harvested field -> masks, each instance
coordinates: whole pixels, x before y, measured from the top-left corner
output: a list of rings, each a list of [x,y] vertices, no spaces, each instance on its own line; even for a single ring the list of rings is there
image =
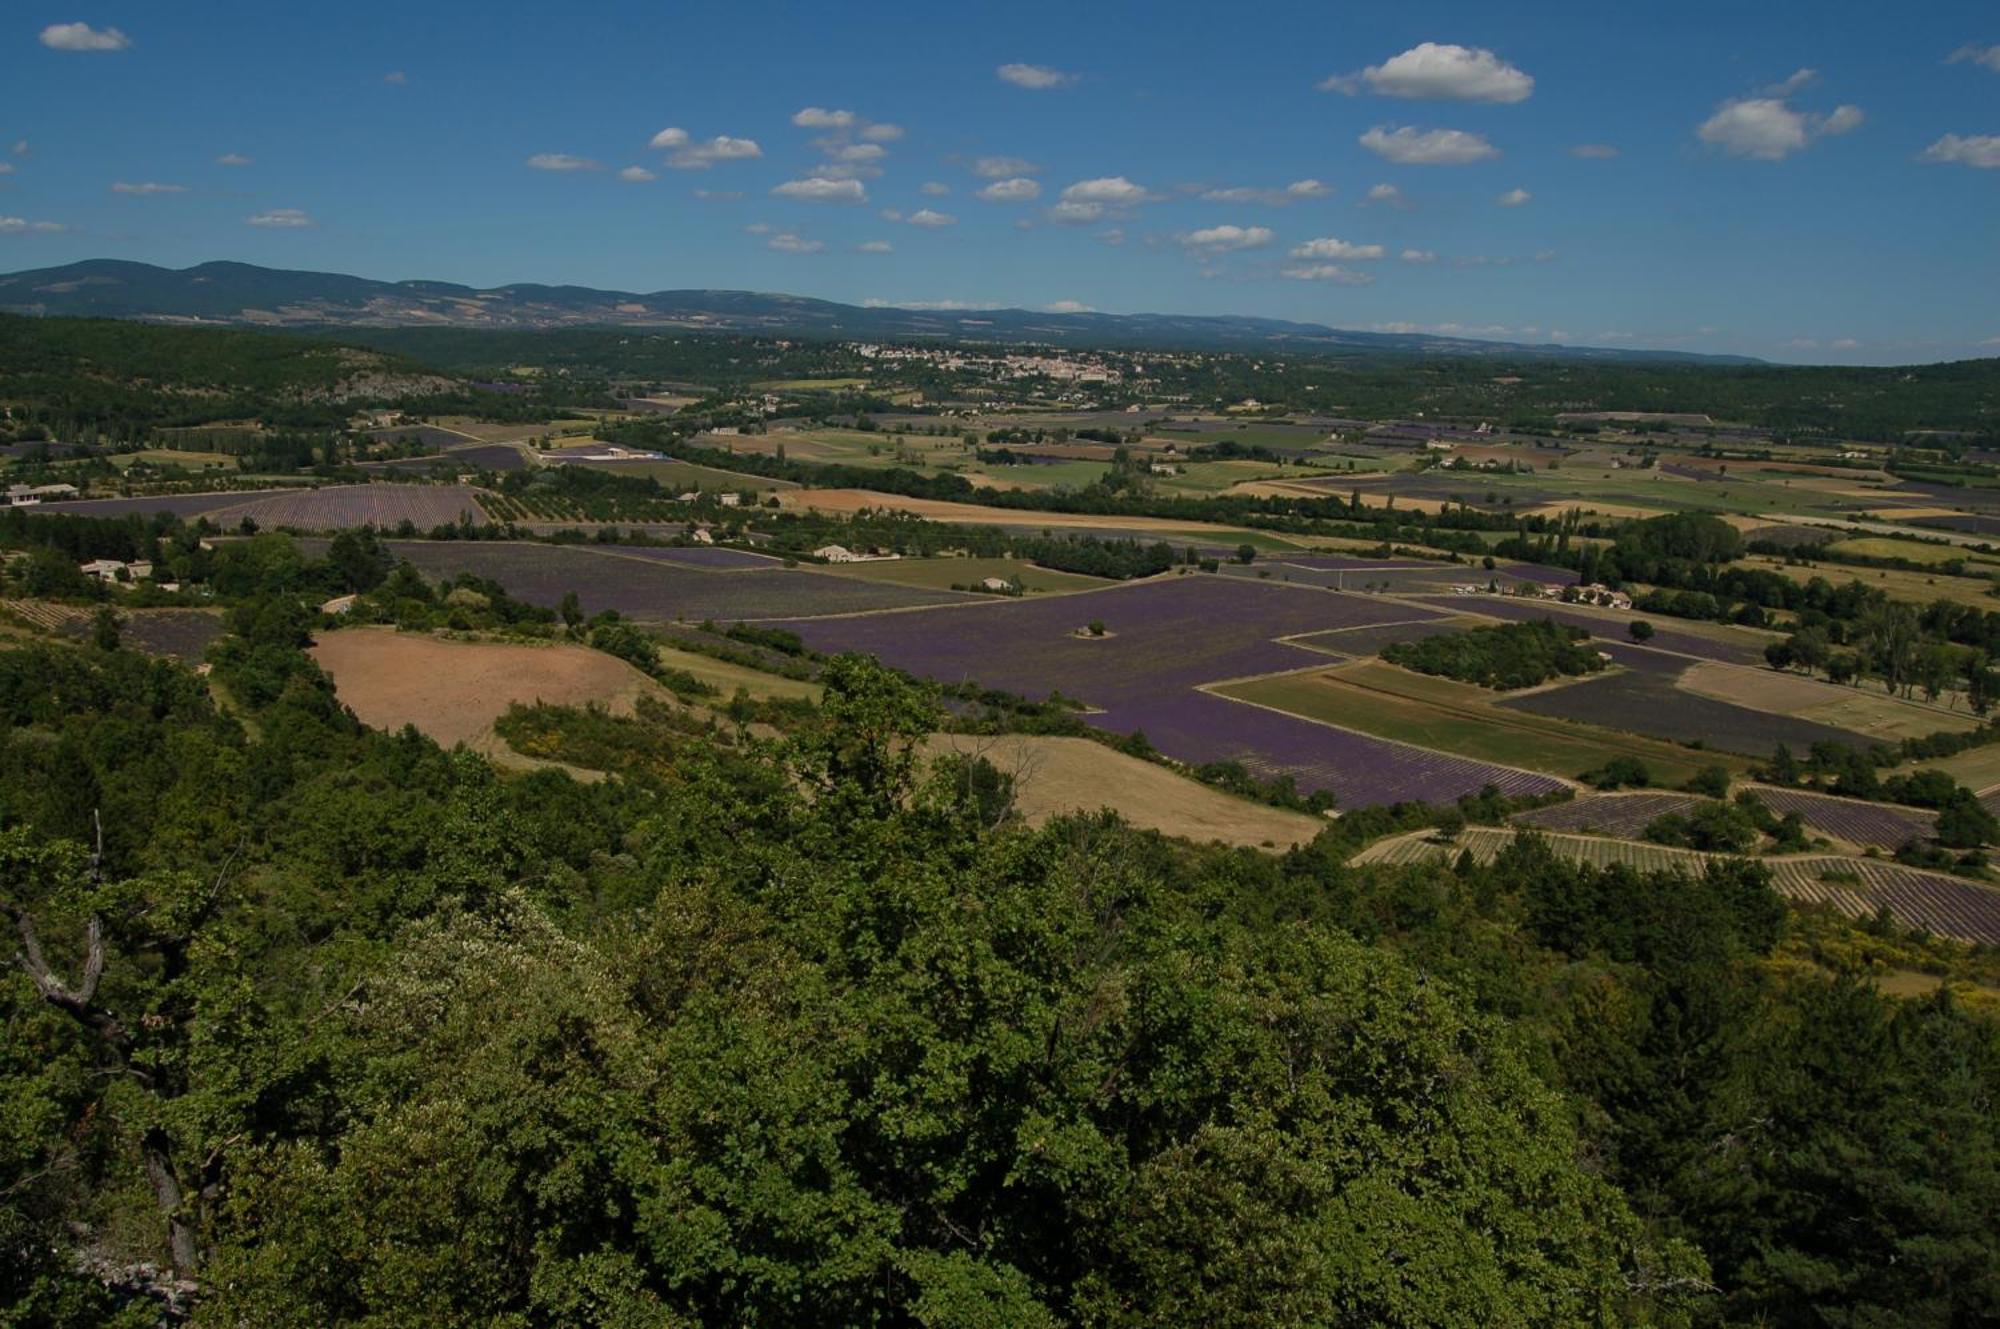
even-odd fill
[[[1706,800],[1695,794],[1662,790],[1588,795],[1566,803],[1516,814],[1513,823],[1544,830],[1603,835],[1635,840],[1642,836],[1645,828],[1662,815],[1683,814]]]
[[[949,682],[971,681],[1040,699],[1058,691],[1098,708],[1088,722],[1116,733],[1142,732],[1162,753],[1189,762],[1236,760],[1265,778],[1289,773],[1306,789],[1331,789],[1346,807],[1417,799],[1448,800],[1492,783],[1515,792],[1540,792],[1560,785],[1548,777],[1397,743],[1199,692],[1200,685],[1307,667],[1325,657],[1277,641],[1279,637],[1414,616],[1408,604],[1271,583],[1192,575],[1067,596],[1014,600],[906,614],[811,619],[775,624],[797,632],[818,650],[862,650],[905,670]],[[1108,635],[1092,639],[1080,631],[1093,618],[1106,623]]]
[[[1310,841],[1326,826],[1323,819],[1243,800],[1087,738],[1011,735],[996,738],[937,734],[925,745],[930,753],[956,752],[984,757],[1016,779],[1016,808],[1030,824],[1039,825],[1058,815],[1112,808],[1133,825],[1198,842],[1219,841],[1233,845],[1281,850]]]
[[[1793,673],[1703,661],[1685,671],[1679,685],[1690,693],[1760,710],[1830,725],[1877,740],[1890,741],[1942,731],[1960,732],[1976,728],[1981,721],[1966,711],[1902,700],[1874,690],[1839,685]]]
[[[663,559],[631,557],[632,550],[500,541],[395,541],[385,542],[397,558],[406,559],[428,576],[444,581],[465,571],[498,582],[517,598],[549,608],[558,607],[567,591],[575,591],[587,615],[609,609],[640,620],[728,620],[781,618],[958,603],[974,597],[862,581],[815,572],[777,568],[732,574],[692,567]],[[317,542],[300,542],[316,554],[324,548]]]
[[[817,701],[822,691],[819,684],[722,660],[691,650],[680,649],[669,642],[659,649],[658,658],[662,666],[687,673],[718,690],[717,704],[725,702],[740,689],[756,699],[801,699]]]
[[[1814,831],[1862,847],[1874,846],[1892,852],[1913,839],[1927,839],[1933,834],[1936,813],[1923,809],[1900,807],[1801,790],[1753,784],[1752,791],[1779,816],[1796,811],[1806,825]]]
[[[636,697],[658,687],[630,664],[582,645],[458,641],[367,626],[324,633],[310,650],[313,657],[333,678],[338,699],[371,728],[394,731],[411,724],[442,745],[477,744],[512,703],[568,704],[602,703],[618,713],[629,711]]]
[[[1096,532],[1143,533],[1180,532],[1185,539],[1230,539],[1249,534],[1224,525],[1200,522],[1177,522],[1154,518],[1048,512],[908,497],[861,489],[802,489],[779,494],[782,507],[848,515],[867,509],[899,511],[942,522],[1058,530],[1083,529]]]
[[[1820,854],[1757,859],[1770,869],[1775,890],[1801,904],[1826,905],[1851,918],[1869,917],[1883,905],[1904,925],[1971,942],[2000,945],[2000,891],[1962,878],[1910,868],[1888,861]],[[1712,856],[1693,851],[1609,838],[1538,832],[1555,852],[1566,858],[1601,866],[1620,863],[1644,870],[1696,870]],[[1471,826],[1449,844],[1434,843],[1425,831],[1376,842],[1355,855],[1352,862],[1391,864],[1433,862],[1469,851],[1476,861],[1488,861],[1512,840],[1513,830]]]
[[[1753,757],[1768,757],[1779,743],[1801,752],[1820,740],[1856,744],[1859,736],[1825,725],[1752,709],[1686,692],[1677,687],[1673,673],[1628,669],[1499,701],[1499,706],[1681,743],[1692,743]]]

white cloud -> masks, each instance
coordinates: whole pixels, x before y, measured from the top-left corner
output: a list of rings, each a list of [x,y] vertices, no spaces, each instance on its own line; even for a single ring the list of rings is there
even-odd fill
[[[1451,129],[1421,130],[1408,126],[1392,129],[1377,125],[1359,137],[1360,144],[1391,162],[1408,165],[1461,165],[1497,157],[1501,154],[1482,136],[1476,133]]]
[[[673,169],[688,170],[704,170],[719,162],[755,159],[763,156],[759,143],[751,139],[720,135],[701,141],[693,140],[684,129],[669,127],[654,135],[648,146],[666,151],[665,164]]]
[[[920,186],[919,193],[931,197],[940,197],[949,196],[952,191],[950,186],[944,183],[936,181],[928,181]]]
[[[253,215],[246,219],[246,224],[255,227],[275,229],[295,229],[313,227],[315,223],[308,213],[303,210],[294,208],[274,208]]]
[[[1498,196],[1495,200],[1498,206],[1510,208],[1522,206],[1529,202],[1533,196],[1526,188],[1516,187]]]
[[[601,164],[589,158],[563,153],[537,153],[527,159],[526,165],[533,169],[555,172],[593,171],[602,169]]]
[[[773,233],[777,228],[769,223],[759,221],[748,224],[745,228],[746,233],[753,235],[767,235]]]
[[[996,70],[997,77],[1003,81],[1025,89],[1034,90],[1046,90],[1070,86],[1078,80],[1076,75],[1045,66],[1020,63],[1010,63],[999,66]]]
[[[790,122],[798,127],[817,129],[849,129],[855,125],[857,118],[852,111],[844,110],[832,110],[810,106],[795,113]]]
[[[952,215],[925,208],[912,213],[906,218],[907,224],[920,227],[934,229],[948,227],[956,224],[957,219]]]
[[[858,180],[811,177],[786,181],[769,191],[775,196],[810,202],[866,202],[866,190]]]
[[[400,70],[395,70],[385,74],[382,79],[384,83],[396,86],[405,86],[408,82],[408,78],[405,72]]]
[[[1096,204],[1111,207],[1127,207],[1152,201],[1156,198],[1146,189],[1122,176],[1112,176],[1079,181],[1064,188],[1060,196],[1064,202]]]
[[[1046,306],[1046,312],[1062,314],[1079,314],[1096,312],[1091,306],[1075,300],[1060,300]]]
[[[12,162],[0,162],[0,175],[11,174],[16,170]]]
[[[110,186],[111,192],[129,195],[146,196],[162,194],[175,194],[187,192],[188,186],[157,182],[134,182],[117,181]]]
[[[1615,158],[1620,155],[1620,150],[1613,145],[1598,143],[1582,143],[1571,147],[1570,152],[1573,157],[1598,160]]]
[[[1066,200],[1062,200],[1045,211],[1048,221],[1059,224],[1087,224],[1102,220],[1107,214],[1107,209],[1100,203]]]
[[[860,131],[860,137],[871,142],[889,142],[899,140],[905,135],[904,127],[890,123],[866,124]]]
[[[16,156],[25,156],[30,155],[30,145],[27,139],[18,139],[11,147],[12,154]]]
[[[23,218],[11,216],[0,216],[0,234],[60,233],[68,229],[62,224],[50,221],[31,221]]]
[[[1180,242],[1189,248],[1212,253],[1232,252],[1268,246],[1276,236],[1269,228],[1258,226],[1246,227],[1230,224],[1225,224],[1184,233],[1178,237]]]
[[[1352,95],[1366,90],[1383,95],[1412,99],[1458,100],[1506,104],[1522,102],[1532,94],[1535,79],[1487,49],[1425,42],[1379,65],[1367,67],[1356,74],[1328,78],[1318,85],[1321,91],[1338,91]]]
[[[1809,68],[1801,68],[1785,79],[1777,83],[1768,85],[1759,91],[1762,96],[1783,99],[1817,82],[1818,74],[1816,70]]]
[[[837,161],[856,163],[875,162],[886,156],[886,150],[877,143],[864,142],[862,143],[837,143],[825,145],[824,149],[830,157]]]
[[[1200,197],[1203,201],[1226,203],[1258,203],[1275,207],[1282,207],[1299,200],[1328,197],[1334,192],[1332,187],[1314,179],[1303,179],[1281,188],[1236,187],[1207,189],[1201,192]]]
[[[1426,265],[1435,263],[1438,255],[1433,251],[1411,248],[1404,248],[1399,255],[1402,262],[1418,265]]]
[[[692,196],[698,200],[710,202],[721,202],[740,201],[744,196],[743,191],[727,190],[712,190],[697,188],[692,191]]]
[[[1921,160],[1937,163],[1955,163],[1982,169],[2000,169],[2000,135],[1963,136],[1948,132],[1930,145],[1921,155]]]
[[[1842,104],[1826,115],[1796,110],[1782,97],[1764,96],[1729,100],[1697,128],[1698,138],[1732,155],[1773,162],[1806,148],[1814,137],[1845,134],[1863,123],[1864,113],[1856,106]],[[1799,76],[1795,75],[1780,87],[1792,84]]]
[[[1948,58],[1947,63],[1969,62],[1996,73],[2000,73],[2000,43],[1984,47],[1968,44],[1953,52]]]
[[[879,178],[883,173],[881,168],[873,165],[829,162],[813,166],[806,172],[809,177],[828,180],[859,180]]]
[[[825,247],[823,242],[803,238],[791,232],[781,232],[771,236],[766,245],[768,249],[783,253],[802,254],[816,253],[822,251]]]
[[[1379,260],[1385,256],[1385,247],[1380,244],[1355,244],[1333,237],[1323,237],[1310,240],[1294,247],[1290,252],[1291,257],[1301,259],[1352,260]]]
[[[76,52],[108,52],[128,49],[133,43],[118,27],[95,29],[83,22],[50,24],[41,31],[40,40],[45,47],[57,50]]]
[[[973,173],[983,178],[994,179],[1036,174],[1041,168],[1033,162],[1016,156],[981,156],[971,164]]]
[[[1118,227],[1112,227],[1100,232],[1096,238],[1105,244],[1114,247],[1123,246],[1126,241],[1126,235],[1123,229]]]
[[[874,254],[884,254],[893,252],[893,246],[889,241],[875,240],[862,243],[856,246],[858,252]]]
[[[1860,344],[1858,340],[1853,338],[1839,338],[1830,343],[1830,349],[1838,351],[1857,350]]]
[[[620,179],[629,182],[648,182],[658,178],[656,173],[641,166],[633,165],[621,169],[617,174]]]
[[[253,161],[251,157],[238,153],[230,152],[216,158],[216,164],[228,167],[243,167],[251,165]]]
[[[1018,202],[1035,200],[1041,193],[1041,185],[1034,180],[1024,176],[1008,179],[996,180],[976,191],[976,197],[989,202]]]
[[[1370,285],[1374,279],[1371,275],[1334,264],[1312,264],[1287,267],[1282,270],[1282,275],[1288,279],[1304,281],[1323,281],[1346,285]]]
[[[1387,183],[1381,183],[1370,187],[1361,206],[1376,205],[1385,205],[1401,209],[1410,206],[1405,197],[1397,186]]]

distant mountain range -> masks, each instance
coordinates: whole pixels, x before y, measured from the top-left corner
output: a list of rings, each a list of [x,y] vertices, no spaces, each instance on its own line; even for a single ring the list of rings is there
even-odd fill
[[[274,269],[220,260],[180,270],[127,261],[100,259],[0,276],[0,311],[43,316],[95,316],[178,323],[298,327],[453,327],[515,330],[570,327],[630,327],[864,340],[1041,343],[1068,347],[1409,354],[1757,364],[1747,357],[1508,343],[1453,337],[1337,330],[1326,326],[1255,317],[1041,312],[1021,309],[938,310],[850,305],[798,296],[726,290],[671,290],[644,294],[573,286],[515,284],[488,289],[424,280],[388,282],[348,275]]]

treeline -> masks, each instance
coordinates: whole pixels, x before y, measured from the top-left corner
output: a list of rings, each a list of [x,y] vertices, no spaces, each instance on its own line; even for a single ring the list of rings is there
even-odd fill
[[[1410,642],[1390,643],[1379,652],[1383,661],[1416,671],[1503,690],[1531,687],[1560,676],[1576,676],[1604,669],[1605,661],[1589,643],[1589,634],[1584,630],[1542,619],[1433,635]]]

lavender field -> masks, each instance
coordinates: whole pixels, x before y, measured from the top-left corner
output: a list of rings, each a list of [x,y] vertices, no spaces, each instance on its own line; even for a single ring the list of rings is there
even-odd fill
[[[1321,655],[1274,639],[1341,628],[1368,628],[1427,615],[1406,604],[1272,583],[1196,575],[1046,600],[1006,601],[915,613],[798,620],[775,624],[796,632],[817,650],[866,652],[910,672],[948,682],[972,682],[1041,699],[1057,691],[1095,707],[1089,723],[1117,734],[1141,731],[1162,753],[1192,763],[1237,759],[1262,777],[1290,774],[1306,790],[1330,789],[1346,808],[1417,799],[1447,801],[1492,783],[1514,793],[1544,792],[1561,786],[1551,778],[1367,736],[1200,692],[1203,684],[1311,666]],[[1078,634],[1092,618],[1103,621],[1108,634],[1099,640]]]
[[[1927,810],[1900,807],[1805,791],[1757,785],[1753,792],[1778,815],[1796,812],[1810,829],[1858,845],[1894,850],[1913,839],[1927,838],[1934,832],[1935,814]]]
[[[1633,619],[1646,618],[1656,629],[1647,644],[1652,649],[1730,663],[1762,666],[1764,639],[1745,632],[1740,641],[1679,630],[1641,613],[1626,610],[1615,614],[1576,608],[1552,601],[1495,595],[1457,598],[1461,611],[1514,621],[1549,620],[1582,628],[1604,643],[1626,641],[1626,627]]]
[[[486,520],[478,502],[478,490],[464,485],[424,485],[384,483],[293,489],[171,495],[154,497],[83,500],[42,505],[42,510],[77,515],[110,517],[167,512],[190,520],[201,515],[220,525],[233,525],[248,517],[264,528],[284,527],[302,530],[335,530],[370,525],[391,530],[406,520],[423,529],[458,522],[463,516],[480,525]]]
[[[736,549],[707,546],[611,546],[598,548],[599,552],[681,566],[711,570],[766,570],[783,568],[783,560],[773,556]]]

